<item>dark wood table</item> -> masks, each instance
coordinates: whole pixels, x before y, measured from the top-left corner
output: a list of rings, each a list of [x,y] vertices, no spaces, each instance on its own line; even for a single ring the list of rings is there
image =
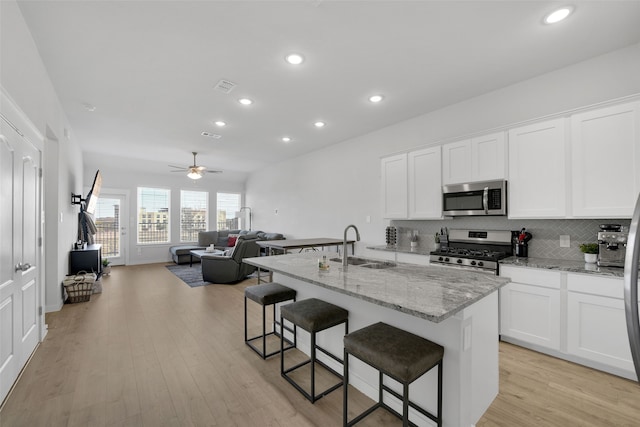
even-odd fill
[[[318,248],[329,246],[334,246],[338,247],[344,244],[343,239],[327,238],[310,238],[306,239],[280,240],[271,240],[257,241],[256,243],[267,250],[267,255],[273,254],[273,250],[276,250],[286,254],[289,250],[298,249],[300,253],[305,249],[311,248],[315,250]],[[347,244],[350,244],[352,249],[352,254],[354,254],[354,240],[347,240]]]

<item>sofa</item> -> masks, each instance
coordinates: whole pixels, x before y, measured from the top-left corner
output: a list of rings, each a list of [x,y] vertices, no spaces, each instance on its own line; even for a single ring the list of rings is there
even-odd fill
[[[257,257],[260,253],[260,248],[256,242],[260,239],[255,235],[240,235],[234,248],[224,255],[204,254],[201,258],[201,264],[203,280],[207,282],[219,284],[231,284],[243,280],[250,274],[254,272],[257,268],[243,262],[244,258]]]
[[[221,230],[219,231],[199,231],[197,244],[172,246],[169,248],[172,260],[177,264],[182,264],[189,263],[191,258],[190,253],[191,250],[203,250],[213,244],[216,249],[224,251],[229,251],[234,247],[229,245],[229,234],[236,234],[252,238],[256,240],[281,240],[285,237],[279,233],[266,233],[262,231],[234,230]],[[193,262],[199,262],[195,257]]]

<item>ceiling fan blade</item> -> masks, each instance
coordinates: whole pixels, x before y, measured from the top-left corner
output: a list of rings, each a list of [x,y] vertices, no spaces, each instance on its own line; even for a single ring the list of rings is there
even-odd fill
[[[188,171],[188,169],[175,169],[177,170],[172,170],[169,172],[173,173],[177,172],[179,173],[183,173]]]
[[[168,165],[169,167],[181,169],[185,170],[188,169],[183,166]]]
[[[207,173],[223,173],[223,171],[219,170],[208,170]]]

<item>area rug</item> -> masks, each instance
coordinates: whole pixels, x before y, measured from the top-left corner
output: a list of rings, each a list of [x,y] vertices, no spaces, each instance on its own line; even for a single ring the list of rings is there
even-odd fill
[[[203,280],[202,272],[200,264],[197,264],[190,268],[188,264],[182,265],[172,265],[168,265],[165,267],[181,280],[191,287],[196,287],[203,286],[211,284]]]

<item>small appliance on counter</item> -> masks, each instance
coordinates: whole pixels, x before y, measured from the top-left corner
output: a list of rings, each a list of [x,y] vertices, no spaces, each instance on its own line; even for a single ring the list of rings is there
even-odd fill
[[[628,237],[628,233],[622,231],[622,226],[619,224],[600,224],[600,230],[597,235],[599,250],[597,262],[599,266],[616,267],[624,267]]]
[[[397,228],[393,226],[387,226],[386,229],[386,243],[387,247],[396,247],[397,243]]]

